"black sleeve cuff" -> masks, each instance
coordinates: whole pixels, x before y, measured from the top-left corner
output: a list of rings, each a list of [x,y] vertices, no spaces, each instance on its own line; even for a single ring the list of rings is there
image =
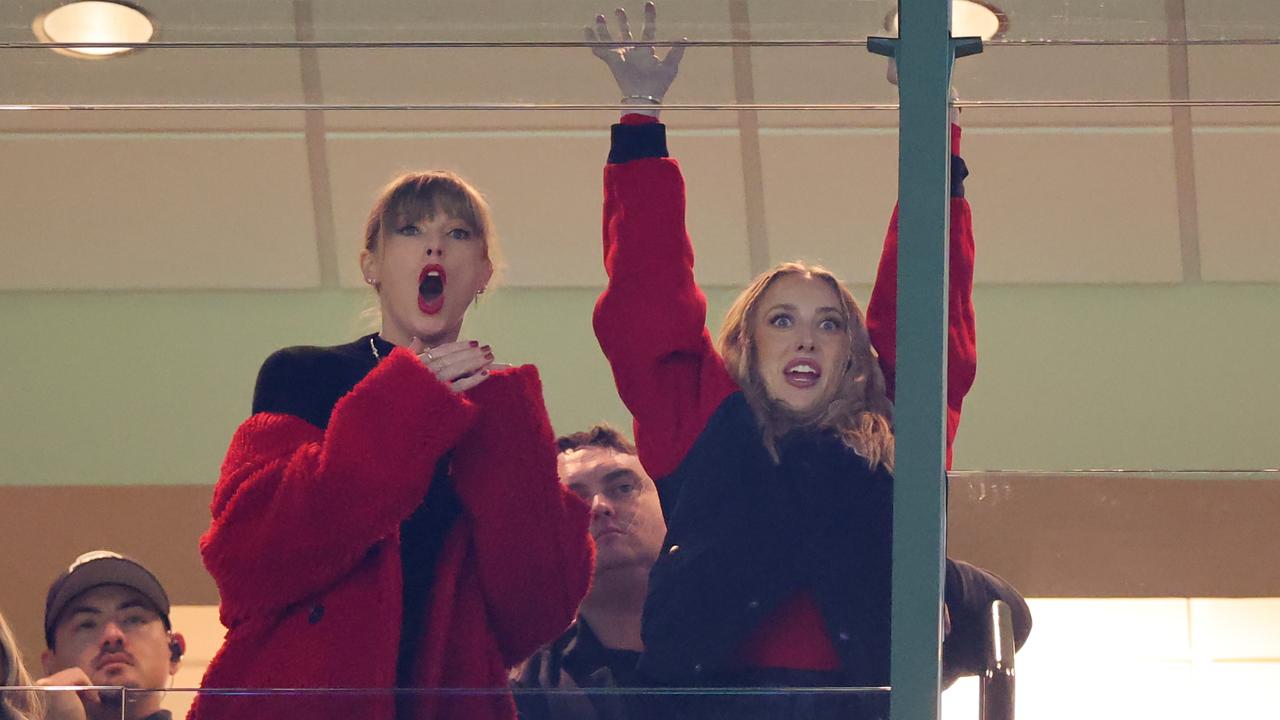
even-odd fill
[[[952,629],[943,646],[943,663],[942,672],[944,685],[949,685],[962,675],[982,673],[985,668],[990,604],[999,598],[1009,605],[1011,609],[1016,648],[1020,648],[1028,637],[1032,623],[1030,611],[1023,597],[1012,585],[997,576],[967,563],[947,558],[944,597],[951,616]]]
[[[668,157],[665,130],[665,125],[660,123],[649,123],[636,125],[616,124],[612,125],[611,148],[608,158],[608,163],[617,164],[639,159]]]
[[[952,164],[951,169],[951,197],[956,198],[963,198],[965,195],[963,182],[969,173],[965,162],[960,156],[952,155],[951,160]]]

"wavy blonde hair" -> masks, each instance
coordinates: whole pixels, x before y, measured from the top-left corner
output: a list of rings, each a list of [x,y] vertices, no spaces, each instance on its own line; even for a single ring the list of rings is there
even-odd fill
[[[33,681],[23,663],[14,635],[4,617],[0,613],[0,661],[7,670],[4,677],[0,677],[0,718],[7,720],[40,720],[45,717],[43,693],[35,691],[5,691],[6,687],[33,686]]]
[[[779,461],[778,442],[789,432],[802,428],[831,429],[873,468],[882,465],[891,471],[894,464],[894,437],[892,431],[892,405],[887,396],[885,381],[870,341],[863,312],[850,292],[831,272],[819,266],[798,262],[785,262],[758,276],[738,297],[728,312],[718,340],[719,350],[731,375],[742,389],[760,424],[766,447],[775,461]],[[840,311],[849,336],[851,352],[842,377],[829,398],[808,412],[797,412],[771,398],[759,373],[754,337],[758,305],[769,287],[780,278],[792,275],[818,279],[828,284],[840,300]]]

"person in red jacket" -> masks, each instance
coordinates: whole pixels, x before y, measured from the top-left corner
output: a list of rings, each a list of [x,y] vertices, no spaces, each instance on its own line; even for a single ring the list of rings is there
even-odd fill
[[[693,251],[685,226],[685,192],[679,165],[667,156],[664,127],[656,121],[663,97],[676,75],[684,48],[678,45],[660,59],[653,48],[655,9],[648,3],[641,44],[594,48],[611,70],[630,109],[613,129],[609,162],[604,173],[604,260],[609,284],[597,303],[593,324],[623,400],[632,413],[640,459],[657,484],[669,532],[650,578],[643,616],[640,673],[655,684],[721,687],[880,687],[889,683],[893,440],[892,423],[897,235],[896,211],[889,230],[867,317],[846,287],[827,270],[800,263],[785,263],[757,277],[731,307],[717,344],[706,329],[706,302],[693,276]],[[964,162],[958,157],[960,127],[953,125],[948,372],[948,461],[964,398],[976,373],[976,348],[971,297],[974,248],[969,206],[963,195]],[[945,604],[949,630],[942,654],[957,674],[981,671],[984,614],[997,597],[1012,605],[1019,645],[1030,630],[1030,615],[1022,598],[1004,581],[973,566],[948,560]],[[888,710],[884,693],[862,695],[717,698],[699,695],[661,703],[665,715],[754,717],[879,717]],[[605,17],[585,30],[590,41],[612,42]],[[623,43],[633,42],[625,11],[616,12]]]
[[[212,524],[200,543],[202,558],[219,587],[226,641],[208,668],[191,720],[273,718],[460,718],[484,720],[514,718],[514,704],[504,690],[508,669],[566,629],[589,583],[592,561],[588,508],[558,482],[556,450],[535,367],[498,367],[490,346],[459,338],[465,313],[493,276],[494,236],[486,203],[472,187],[451,172],[422,172],[403,176],[389,185],[370,213],[360,265],[381,309],[381,331],[340,346],[284,348],[267,359],[258,376],[251,417],[240,426],[231,443],[212,499]],[[346,688],[372,691],[292,696],[221,693],[218,688]],[[485,689],[479,693],[406,692],[412,689]]]

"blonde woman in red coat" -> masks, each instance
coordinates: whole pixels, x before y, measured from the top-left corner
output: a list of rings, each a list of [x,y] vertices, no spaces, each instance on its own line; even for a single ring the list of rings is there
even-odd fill
[[[486,203],[472,187],[452,173],[432,172],[405,175],[388,186],[370,214],[360,268],[378,295],[381,331],[335,347],[296,347],[278,351],[265,362],[258,377],[252,416],[241,425],[231,443],[212,502],[212,525],[200,543],[203,560],[218,584],[227,640],[207,671],[204,688],[343,688],[375,691],[286,697],[208,692],[192,707],[192,720],[277,718],[512,718],[515,710],[504,689],[508,669],[568,627],[587,588],[592,565],[587,507],[558,483],[555,449],[536,368],[496,366],[490,346],[460,338],[464,314],[492,278],[495,244]],[[484,688],[482,693],[412,692],[416,689]]]

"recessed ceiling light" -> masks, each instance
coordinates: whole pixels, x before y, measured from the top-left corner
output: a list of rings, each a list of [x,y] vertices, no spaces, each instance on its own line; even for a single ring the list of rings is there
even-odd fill
[[[952,37],[980,37],[984,40],[990,40],[1002,34],[1007,30],[1008,22],[1003,12],[992,4],[978,0],[952,0]],[[898,34],[898,12],[892,11],[886,21],[886,29],[893,34]]]
[[[32,25],[37,38],[46,43],[147,43],[153,37],[155,28],[148,15],[136,7],[125,3],[105,0],[77,0],[60,6],[36,18]],[[51,48],[61,54],[84,59],[101,59],[126,53],[135,48],[102,46],[100,47]]]

